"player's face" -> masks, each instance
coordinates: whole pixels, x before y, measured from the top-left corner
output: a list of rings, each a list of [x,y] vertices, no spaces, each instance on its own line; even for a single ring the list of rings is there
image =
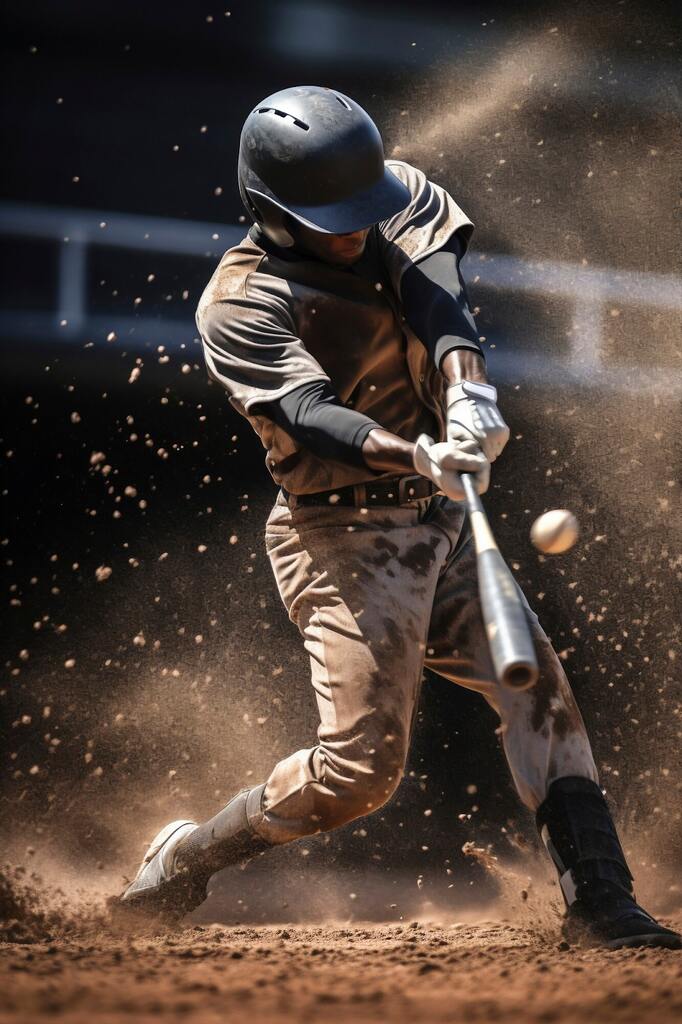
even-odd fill
[[[346,234],[327,234],[315,231],[299,224],[296,231],[296,243],[297,247],[325,262],[336,265],[345,266],[353,264],[362,256],[370,229],[366,228],[358,231]]]

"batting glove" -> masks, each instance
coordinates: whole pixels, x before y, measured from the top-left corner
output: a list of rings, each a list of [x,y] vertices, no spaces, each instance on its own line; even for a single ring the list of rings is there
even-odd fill
[[[446,393],[447,415],[447,438],[451,441],[474,439],[479,445],[490,462],[494,461],[504,448],[510,436],[509,428],[504,421],[496,404],[497,392],[495,386],[466,381],[449,386]]]
[[[461,472],[468,472],[473,476],[477,492],[482,495],[489,486],[490,462],[474,440],[435,442],[428,434],[423,434],[416,440],[413,460],[416,471],[433,482],[443,494],[455,501],[463,501],[465,496],[460,476]]]

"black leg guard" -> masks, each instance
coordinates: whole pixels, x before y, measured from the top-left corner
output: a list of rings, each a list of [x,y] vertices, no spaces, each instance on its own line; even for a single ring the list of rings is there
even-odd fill
[[[178,871],[206,883],[214,873],[232,864],[244,862],[272,845],[255,832],[250,822],[251,816],[259,813],[264,785],[254,789],[240,792],[214,817],[199,826],[180,843],[175,854],[175,865]]]
[[[585,940],[611,948],[643,945],[682,948],[682,937],[659,924],[636,903],[632,886],[632,878],[606,801],[598,785],[583,777],[566,777],[554,781],[536,815],[537,825],[544,843],[557,869],[567,910],[564,927],[565,936],[572,941]]]

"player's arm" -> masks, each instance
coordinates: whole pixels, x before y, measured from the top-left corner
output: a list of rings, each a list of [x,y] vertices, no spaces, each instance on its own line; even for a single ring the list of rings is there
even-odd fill
[[[379,473],[392,472],[408,475],[416,471],[432,479],[442,491],[459,501],[463,497],[457,473],[467,471],[475,474],[477,489],[482,493],[488,486],[488,464],[475,442],[468,437],[456,443],[428,444],[424,436],[421,444],[409,442],[383,428],[370,418],[344,405],[326,381],[314,381],[293,390],[275,401],[258,403],[250,408],[252,413],[269,417],[292,437],[318,457],[366,467]]]
[[[327,381],[312,381],[297,388],[275,401],[256,403],[251,410],[255,415],[265,415],[283,429],[295,440],[320,458],[333,460],[356,466],[366,467],[379,472],[414,473],[414,451],[415,445],[386,430],[369,417],[345,406]]]
[[[446,395],[448,434],[449,441],[472,438],[478,442],[491,462],[500,454],[509,437],[509,430],[496,405],[497,391],[488,381],[485,360],[479,343],[475,321],[470,309],[459,263],[465,251],[464,240],[455,233],[439,251],[410,266],[404,273],[401,283],[401,295],[406,321],[428,350],[434,362],[449,382]]]
[[[274,401],[256,403],[251,410],[254,414],[267,416],[295,440],[318,457],[338,461],[357,466],[366,466],[363,451],[364,442],[371,431],[379,428],[375,420],[346,406],[337,395],[328,381],[317,380],[303,384]]]
[[[463,494],[458,474],[466,471],[474,474],[477,490],[482,494],[488,487],[489,464],[476,443],[468,437],[456,442],[433,443],[425,434],[415,443],[409,442],[381,427],[368,417],[344,406],[328,384],[323,381],[303,385],[274,402],[260,403],[252,407],[252,412],[266,415],[317,456],[369,468],[379,473],[394,472],[409,475],[416,471],[432,480],[440,490],[456,500],[462,500]]]

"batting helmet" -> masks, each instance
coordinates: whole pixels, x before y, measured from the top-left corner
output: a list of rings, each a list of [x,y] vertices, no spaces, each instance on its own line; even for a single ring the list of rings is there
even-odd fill
[[[331,89],[314,86],[302,86],[285,89],[266,98],[247,117],[241,133],[238,168],[240,195],[250,215],[276,244],[289,247],[295,241],[287,227],[287,216],[317,231],[334,234],[345,234],[360,230],[393,215],[406,206],[411,195],[403,183],[385,167],[382,138],[376,126],[364,109],[348,97]]]

